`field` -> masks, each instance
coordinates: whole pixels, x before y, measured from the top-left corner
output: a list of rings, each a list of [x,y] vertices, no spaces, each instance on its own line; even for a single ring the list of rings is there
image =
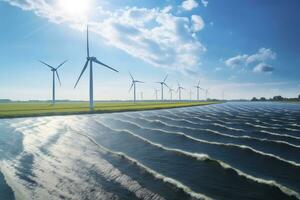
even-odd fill
[[[16,103],[0,103],[0,118],[30,117],[35,116],[65,115],[76,114],[106,113],[132,111],[149,110],[171,108],[205,105],[213,104],[219,102],[140,102],[136,103],[130,102],[95,102],[95,107],[93,112],[89,112],[89,104],[86,102],[61,102],[54,105],[47,102],[40,103],[32,102],[21,103],[20,101]]]

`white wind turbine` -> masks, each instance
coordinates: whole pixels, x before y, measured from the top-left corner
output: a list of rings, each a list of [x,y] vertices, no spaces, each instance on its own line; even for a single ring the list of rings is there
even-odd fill
[[[89,28],[87,25],[87,55],[86,62],[76,83],[74,87],[75,89],[81,77],[85,71],[89,64],[90,69],[89,86],[89,97],[90,111],[93,111],[94,109],[93,91],[93,63],[99,64],[107,68],[116,72],[118,72],[119,71],[99,61],[96,57],[92,57],[90,56],[89,43]]]
[[[39,62],[40,62],[50,68],[52,72],[52,80],[53,78],[52,83],[52,103],[54,106],[55,102],[55,73],[56,75],[58,80],[61,86],[61,83],[59,75],[57,70],[65,63],[68,61],[66,60],[56,67],[56,68],[44,62],[39,60]]]
[[[208,100],[209,88],[207,88],[206,90],[205,88],[206,100]]]
[[[204,89],[200,87],[200,80],[199,80],[197,85],[195,87],[197,90],[197,101],[199,101],[199,92],[200,88],[202,90],[204,90]]]
[[[163,94],[163,90],[164,86],[168,87],[168,86],[165,82],[168,76],[167,74],[166,76],[162,82],[155,82],[161,84],[161,98],[162,102],[164,99],[163,96],[164,98]]]
[[[192,97],[193,91],[192,93],[192,89],[191,87],[189,93],[190,101],[192,101]]]
[[[178,86],[177,91],[179,95],[178,98],[179,96],[179,101],[181,101],[181,90],[185,90],[184,89],[178,82]]]
[[[130,88],[129,90],[130,92],[133,87],[134,90],[134,102],[136,102],[136,83],[144,83],[144,82],[137,80],[135,80],[130,72],[129,73],[132,80],[132,83]]]
[[[154,91],[156,102],[158,99],[158,92],[159,90],[155,88],[154,87]]]
[[[175,90],[171,87],[173,86],[169,87],[170,99],[172,102],[173,98],[173,93]]]

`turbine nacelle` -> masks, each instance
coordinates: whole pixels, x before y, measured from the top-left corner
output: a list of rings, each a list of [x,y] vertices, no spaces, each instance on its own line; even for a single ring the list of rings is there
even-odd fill
[[[93,62],[97,61],[97,58],[95,57],[87,57],[87,60],[93,61]]]

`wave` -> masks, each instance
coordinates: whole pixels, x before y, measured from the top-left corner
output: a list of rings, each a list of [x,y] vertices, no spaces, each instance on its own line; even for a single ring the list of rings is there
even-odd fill
[[[252,176],[243,172],[242,171],[235,168],[224,162],[219,160],[215,160],[205,154],[201,154],[188,152],[178,149],[166,147],[160,144],[152,142],[151,141],[146,139],[127,130],[116,130],[106,126],[107,125],[101,124],[103,126],[115,132],[122,133],[126,133],[143,141],[144,142],[161,149],[167,151],[173,152],[177,154],[181,154],[199,161],[208,161],[213,162],[221,166],[222,168],[227,169],[234,171],[238,175],[256,182],[258,183],[265,184],[270,186],[274,186],[277,188],[281,191],[289,196],[296,196],[294,197],[300,198],[300,194],[287,187],[280,184],[275,181],[271,180],[266,180]]]
[[[223,137],[239,139],[246,140],[244,139],[254,140],[262,142],[274,142],[274,143],[286,145],[293,148],[300,148],[300,146],[284,141],[279,140],[272,140],[264,138],[257,138],[252,136],[244,135],[240,136],[227,134],[226,133],[222,133],[218,131],[206,128],[202,128],[204,129],[190,127],[182,126],[171,125],[162,121],[158,120],[151,120],[144,118],[140,118],[138,119],[144,120],[150,123],[156,122],[154,123],[159,123],[164,126],[173,128],[190,130],[191,131],[206,131],[211,133],[216,134]],[[278,134],[275,135],[281,137],[287,137],[286,135]],[[270,134],[269,132],[265,132],[265,133]],[[132,118],[134,120],[138,118]],[[294,138],[292,139],[296,139],[298,138]],[[274,135],[273,133],[272,135]]]
[[[211,198],[203,194],[202,194],[195,192],[192,190],[187,186],[176,180],[169,177],[167,177],[155,171],[139,162],[135,159],[132,158],[128,156],[122,152],[119,152],[113,151],[99,144],[91,137],[87,135],[77,132],[76,133],[78,134],[85,137],[102,150],[113,155],[115,155],[125,159],[129,161],[133,164],[137,166],[147,173],[160,180],[166,183],[170,184],[183,191],[192,197],[198,199],[207,199],[207,200],[211,199]]]
[[[272,157],[270,158],[276,159],[283,162],[288,163],[294,166],[299,167],[300,167],[300,163],[299,163],[285,159],[270,153],[266,153],[255,149],[245,145],[238,145],[230,143],[225,144],[225,143],[216,142],[212,142],[200,139],[187,135],[184,133],[180,133],[180,135],[184,136],[190,139],[203,143],[215,145],[224,146],[233,147],[242,149],[247,150],[251,152],[265,156]],[[179,134],[178,132],[175,134]]]

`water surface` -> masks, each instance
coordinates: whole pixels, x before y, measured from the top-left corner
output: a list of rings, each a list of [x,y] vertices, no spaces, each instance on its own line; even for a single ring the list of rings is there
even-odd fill
[[[63,116],[14,119],[0,119],[0,199],[59,199],[300,199],[300,105],[294,104],[268,103],[227,103],[214,105],[164,110],[93,115]]]

